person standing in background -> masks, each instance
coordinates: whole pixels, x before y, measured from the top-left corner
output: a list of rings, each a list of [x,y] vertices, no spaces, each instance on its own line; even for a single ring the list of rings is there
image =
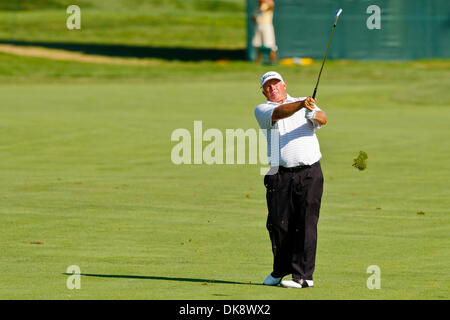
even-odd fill
[[[274,8],[275,4],[273,0],[258,0],[259,4],[257,10],[253,16],[253,20],[255,24],[255,31],[254,36],[252,40],[252,45],[256,48],[257,52],[257,62],[260,63],[262,62],[262,47],[270,49],[270,53],[269,57],[272,64],[276,63],[276,54],[278,49],[276,45],[275,38],[273,23],[273,18]]]

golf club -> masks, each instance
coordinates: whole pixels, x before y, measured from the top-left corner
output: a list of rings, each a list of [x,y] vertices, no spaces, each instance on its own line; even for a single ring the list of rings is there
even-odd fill
[[[343,10],[342,9],[338,9],[335,14],[335,20],[329,40],[327,48],[325,54],[320,70],[316,84],[312,98],[315,99],[316,94],[321,75],[327,56],[330,45],[334,31],[336,27],[337,21],[339,17]]]

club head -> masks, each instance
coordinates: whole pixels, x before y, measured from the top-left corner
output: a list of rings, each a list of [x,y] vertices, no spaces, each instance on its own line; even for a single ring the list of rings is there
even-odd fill
[[[336,11],[335,16],[335,20],[334,27],[336,27],[337,21],[339,17],[343,10],[341,8],[337,10]]]

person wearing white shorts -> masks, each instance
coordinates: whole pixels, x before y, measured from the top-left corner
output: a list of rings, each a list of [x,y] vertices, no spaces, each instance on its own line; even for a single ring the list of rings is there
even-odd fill
[[[262,63],[262,56],[261,47],[270,48],[270,60],[272,64],[276,62],[276,55],[277,49],[273,24],[274,0],[258,0],[259,4],[258,9],[255,13],[253,18],[255,23],[255,32],[252,40],[252,44],[257,50],[257,59],[258,63]]]

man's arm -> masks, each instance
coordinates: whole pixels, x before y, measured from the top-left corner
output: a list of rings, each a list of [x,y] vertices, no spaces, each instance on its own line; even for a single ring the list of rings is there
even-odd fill
[[[314,120],[320,124],[320,125],[324,125],[328,122],[327,121],[326,115],[324,111],[321,110],[316,112]]]
[[[321,110],[321,109],[317,107],[313,111],[307,110],[305,113],[305,118],[310,120],[314,122],[317,125],[321,126],[326,124],[327,122],[327,120],[325,112]]]
[[[311,111],[314,109],[315,101],[313,98],[309,97],[304,100],[296,102],[281,105],[275,108],[272,114],[272,123],[273,123],[281,119],[286,118],[292,115],[296,112],[303,108],[306,108]],[[317,112],[316,115],[317,117]]]
[[[264,1],[269,5],[269,8],[274,8],[275,4],[273,0],[268,0]]]

